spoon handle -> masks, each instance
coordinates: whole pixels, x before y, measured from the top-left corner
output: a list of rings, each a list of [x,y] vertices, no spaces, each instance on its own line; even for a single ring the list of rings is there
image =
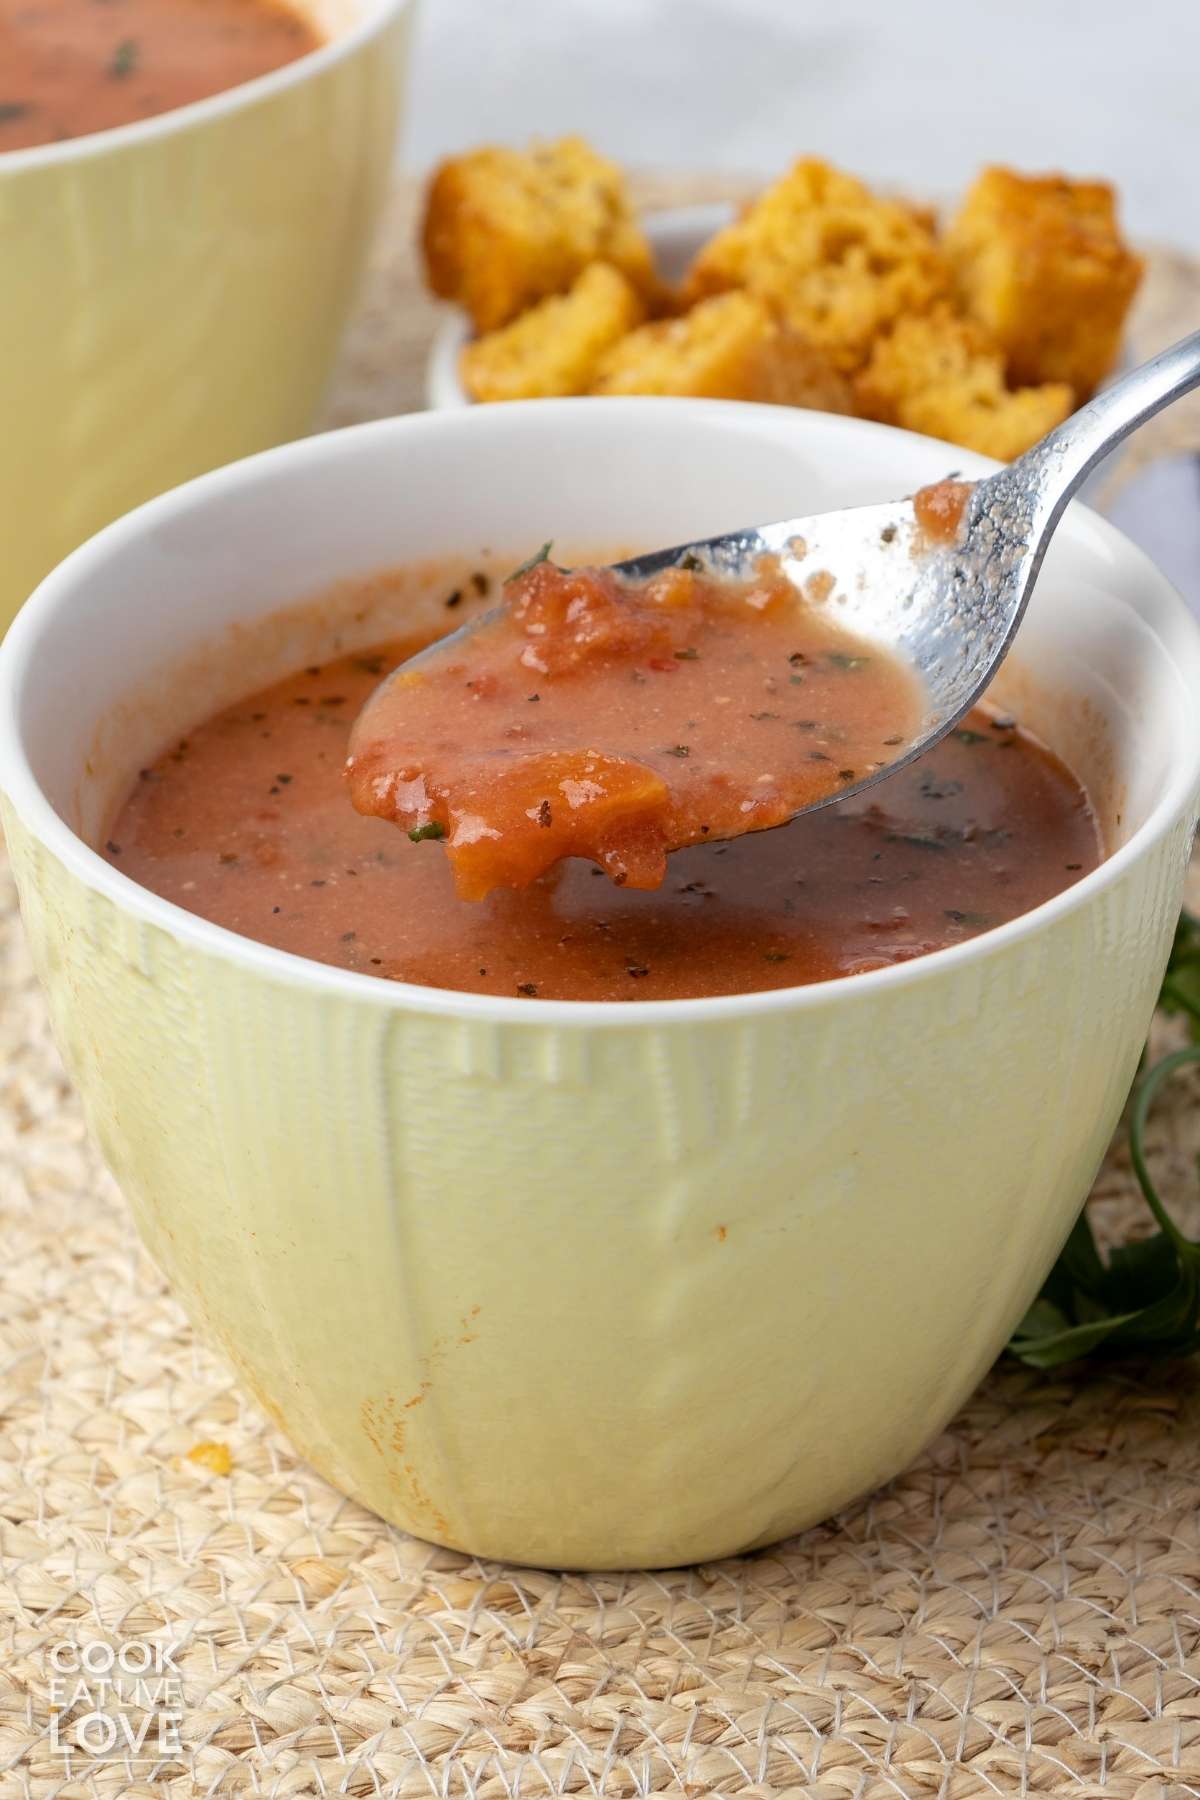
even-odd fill
[[[1200,331],[1194,332],[1106,387],[1013,465],[1033,487],[1040,488],[1055,521],[1068,500],[1092,469],[1123,439],[1172,402],[1200,386]]]

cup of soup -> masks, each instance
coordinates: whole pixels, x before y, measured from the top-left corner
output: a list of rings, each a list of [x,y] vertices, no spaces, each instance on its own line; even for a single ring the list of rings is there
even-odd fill
[[[495,601],[496,577],[549,537],[563,564],[684,541],[760,520],[887,498],[983,460],[879,425],[785,409],[666,400],[582,399],[401,418],[288,445],[190,483],[107,528],[44,581],[0,648],[0,788],[25,921],[66,1060],[148,1245],[196,1322],[304,1454],[338,1487],[417,1535],[490,1557],[584,1567],[668,1564],[738,1552],[796,1531],[893,1475],[941,1428],[999,1352],[1047,1272],[1088,1191],[1137,1067],[1177,912],[1200,793],[1200,641],[1184,605],[1145,557],[1085,508],[1072,507],[1058,531],[1018,641],[985,706],[924,760],[871,790],[781,828],[673,854],[661,886],[637,891],[574,859],[525,888],[459,898],[438,837],[353,811],[342,769],[355,715],[400,655]],[[804,666],[782,671],[771,713],[803,705]],[[721,709],[716,692],[693,716],[699,743]]]
[[[303,432],[311,422],[386,186],[411,6],[410,0],[120,0],[0,0],[0,631],[41,577],[69,550],[122,511],[198,472]]]

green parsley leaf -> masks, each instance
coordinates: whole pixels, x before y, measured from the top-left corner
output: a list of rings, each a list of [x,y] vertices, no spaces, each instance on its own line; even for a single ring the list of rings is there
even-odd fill
[[[505,581],[514,581],[529,572],[541,563],[550,561],[550,554],[554,540],[547,540],[536,553],[532,555],[511,572]]]
[[[1161,1088],[1185,1067],[1200,1064],[1200,1042],[1164,1057],[1145,1074],[1135,1092],[1129,1123],[1130,1154],[1135,1176],[1159,1229],[1154,1235],[1116,1247],[1105,1262],[1099,1252],[1086,1213],[1081,1215],[1039,1295],[1010,1341],[1010,1352],[1035,1367],[1048,1370],[1091,1354],[1142,1359],[1186,1357],[1200,1348],[1200,1243],[1187,1238],[1168,1214],[1151,1178],[1145,1151],[1145,1133],[1150,1111]]]
[[[1168,1014],[1183,1014],[1187,1015],[1190,1037],[1200,1043],[1200,919],[1185,910],[1179,920],[1158,1003]]]

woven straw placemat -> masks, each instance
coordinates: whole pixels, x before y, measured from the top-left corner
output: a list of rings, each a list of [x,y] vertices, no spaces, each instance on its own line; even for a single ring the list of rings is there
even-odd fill
[[[1194,1365],[1044,1377],[1002,1362],[942,1439],[889,1487],[825,1525],[756,1556],[684,1571],[586,1576],[494,1567],[409,1539],[335,1493],[304,1464],[199,1343],[136,1242],[123,1204],[87,1140],[33,984],[6,873],[0,876],[0,1795],[477,1795],[811,1795],[816,1800],[937,1795],[1200,1796],[1200,1371]],[[57,1646],[118,1646],[154,1636],[177,1644],[183,1752],[158,1764],[62,1758],[50,1738]],[[417,292],[407,245],[411,200],[401,194],[392,212],[329,412],[334,422],[418,405],[431,310]],[[1156,1117],[1154,1165],[1164,1191],[1186,1218],[1200,1136],[1200,1080],[1172,1088]],[[1196,273],[1179,259],[1155,258],[1143,313],[1149,341],[1179,334],[1196,310]],[[1120,1140],[1097,1183],[1095,1208],[1105,1234],[1146,1228]],[[228,1449],[228,1474],[187,1457],[203,1443]]]

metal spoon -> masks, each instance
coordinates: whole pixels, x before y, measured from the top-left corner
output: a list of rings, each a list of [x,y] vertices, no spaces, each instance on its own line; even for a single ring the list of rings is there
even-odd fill
[[[1194,333],[1109,385],[1017,460],[971,485],[953,543],[930,543],[918,524],[911,499],[803,517],[650,554],[615,565],[622,575],[639,580],[694,556],[721,573],[745,574],[761,554],[775,555],[798,587],[825,571],[834,578],[833,603],[846,626],[886,647],[918,671],[930,706],[924,730],[883,767],[814,804],[823,806],[884,779],[937,744],[980,699],[1009,651],[1033,589],[1050,540],[1068,502],[1095,466],[1127,436],[1163,409],[1200,385],[1200,332]]]
[[[801,591],[817,576],[824,601],[847,628],[887,649],[918,672],[929,706],[922,732],[901,746],[893,760],[801,810],[810,811],[873,785],[921,755],[948,733],[982,696],[1011,646],[1053,532],[1069,500],[1093,468],[1129,434],[1174,401],[1200,385],[1200,335],[1198,331],[1110,385],[1032,448],[1001,471],[970,484],[953,542],[933,542],[916,519],[912,498],[791,519],[649,553],[614,565],[616,573],[636,581],[690,560],[730,577],[749,575],[758,557],[773,556]],[[463,640],[496,614],[483,613],[403,665],[460,653]]]

